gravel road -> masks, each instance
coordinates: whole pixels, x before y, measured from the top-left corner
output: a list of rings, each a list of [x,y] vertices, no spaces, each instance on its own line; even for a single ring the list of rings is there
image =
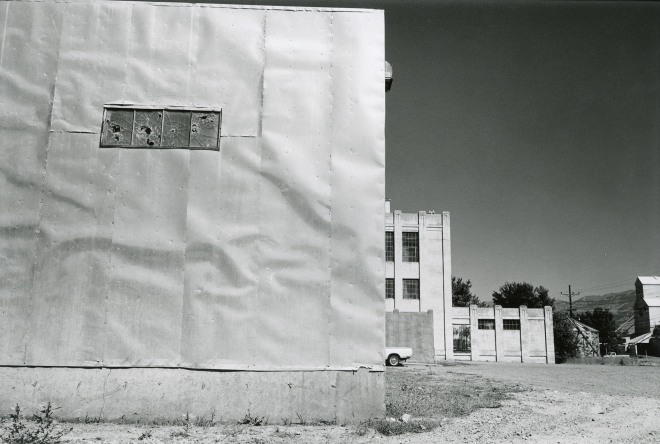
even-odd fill
[[[370,429],[358,426],[264,426],[222,425],[210,427],[192,427],[186,431],[183,427],[109,424],[73,424],[74,429],[66,438],[65,442],[124,443],[134,442],[155,443],[203,443],[212,442],[268,444],[273,443],[406,443],[417,444],[450,443],[660,443],[660,367],[583,365],[547,365],[487,363],[440,364],[432,367],[411,365],[397,368],[388,368],[387,372],[426,372],[434,375],[445,384],[449,380],[459,384],[476,384],[482,381],[486,384],[513,383],[524,390],[512,393],[498,408],[485,408],[477,410],[467,416],[443,418],[439,427],[429,432],[386,437]]]

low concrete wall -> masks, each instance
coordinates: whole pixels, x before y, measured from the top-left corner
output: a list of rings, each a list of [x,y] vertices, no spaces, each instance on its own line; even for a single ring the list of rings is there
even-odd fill
[[[401,312],[394,310],[395,311],[386,313],[386,345],[393,347],[411,347],[413,351],[412,361],[416,362],[433,363],[435,360],[433,311],[429,310],[426,312]]]
[[[141,368],[53,368],[0,367],[0,385],[1,415],[5,416],[17,403],[26,414],[37,411],[39,407],[49,401],[60,408],[56,415],[58,419],[74,420],[97,418],[103,421],[118,421],[179,420],[187,413],[196,417],[213,418],[219,422],[234,422],[244,418],[248,412],[253,416],[266,417],[269,423],[281,423],[285,420],[297,421],[299,413],[305,421],[319,420],[346,423],[354,423],[385,414],[384,393],[384,372],[361,369],[354,371],[295,371],[267,372],[233,371],[199,371],[180,369]]]

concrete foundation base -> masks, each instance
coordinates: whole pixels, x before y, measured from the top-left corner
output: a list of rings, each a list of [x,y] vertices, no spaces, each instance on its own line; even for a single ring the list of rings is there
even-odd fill
[[[284,371],[276,372],[258,371],[199,371],[180,369],[145,368],[57,368],[0,367],[0,414],[5,417],[17,403],[26,414],[30,414],[49,401],[59,408],[55,414],[58,419],[71,420],[98,419],[102,421],[168,421],[181,420],[187,413],[196,418],[213,419],[218,422],[235,422],[248,415],[268,418],[268,423],[298,422],[301,418],[306,421],[328,421],[340,424],[356,422],[385,415],[384,390],[384,372],[361,369],[354,371]]]

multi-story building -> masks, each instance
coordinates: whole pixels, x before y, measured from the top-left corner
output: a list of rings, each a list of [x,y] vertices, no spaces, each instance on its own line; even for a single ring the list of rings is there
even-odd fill
[[[634,307],[635,332],[635,336],[651,333],[656,325],[660,325],[660,277],[656,276],[639,276],[636,280],[635,284],[636,292],[636,299]]]
[[[660,356],[660,339],[658,335],[660,332],[660,277],[656,276],[638,276],[635,282],[636,294],[636,298],[634,306],[634,336],[629,340],[628,347],[636,354],[650,354],[656,356]]]
[[[450,216],[448,212],[438,213],[421,211],[417,213],[391,212],[390,202],[386,200],[385,217],[385,242],[386,264],[385,268],[386,342],[388,346],[409,346],[413,348],[413,360],[431,362],[437,360],[463,360],[529,362],[554,362],[554,344],[552,332],[552,307],[532,309],[523,306],[515,308],[489,307],[452,307],[450,225]]]
[[[453,359],[451,311],[451,260],[450,237],[450,216],[448,212],[436,214],[431,212],[405,213],[398,211],[391,212],[390,202],[386,200],[385,215],[385,249],[386,259],[385,268],[386,312],[411,313],[432,311],[433,339],[433,359]]]

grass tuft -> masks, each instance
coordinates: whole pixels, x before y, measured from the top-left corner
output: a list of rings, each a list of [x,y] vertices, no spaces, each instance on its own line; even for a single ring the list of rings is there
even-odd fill
[[[37,413],[33,414],[30,421],[26,421],[21,415],[21,411],[18,403],[14,409],[14,412],[9,415],[10,420],[8,424],[4,424],[0,432],[0,441],[9,444],[58,444],[62,442],[62,438],[72,430],[72,428],[64,429],[55,425],[55,420],[53,416],[54,409],[50,401]]]
[[[263,417],[253,416],[251,415],[249,409],[248,412],[243,419],[238,422],[238,424],[245,425],[260,426],[264,426],[268,424],[268,422],[267,418]]]

